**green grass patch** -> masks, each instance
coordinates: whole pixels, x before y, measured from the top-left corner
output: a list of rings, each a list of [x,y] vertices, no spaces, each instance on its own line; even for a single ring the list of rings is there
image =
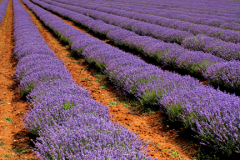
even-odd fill
[[[130,106],[130,104],[128,103],[126,103],[122,106],[125,108],[131,107]]]
[[[19,155],[22,155],[28,153],[28,151],[22,146],[20,147],[16,147],[13,149],[12,150],[13,152]]]
[[[99,89],[104,90],[108,89],[107,88],[105,85],[100,85]]]
[[[8,158],[10,158],[10,155],[9,154],[5,154],[1,157]]]
[[[180,155],[175,151],[172,150],[170,151],[172,156],[175,158],[176,158]]]
[[[0,141],[0,146],[6,145],[5,144],[3,141],[3,140]]]
[[[70,101],[66,101],[62,106],[63,106],[64,110],[68,110],[74,107],[75,106],[77,106],[72,102],[71,104]]]
[[[7,121],[7,123],[12,123],[14,120],[9,117],[7,117],[3,120]]]
[[[101,80],[100,79],[96,79],[95,81],[100,82]]]
[[[111,106],[116,106],[117,104],[117,102],[111,101],[110,101],[107,103]]]
[[[99,79],[105,77],[105,75],[97,73],[93,75],[95,76],[95,77]]]
[[[0,104],[8,104],[6,102],[2,101],[0,101]]]

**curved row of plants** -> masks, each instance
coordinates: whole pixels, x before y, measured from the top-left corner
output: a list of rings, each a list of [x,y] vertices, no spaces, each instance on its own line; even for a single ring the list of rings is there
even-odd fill
[[[4,18],[6,14],[7,7],[9,2],[9,0],[2,0],[4,1],[0,1],[0,25],[4,19]]]
[[[123,5],[117,5],[116,2],[112,3],[101,1],[101,5],[98,0],[93,3],[91,0],[92,4],[97,4],[96,5],[95,10],[99,5],[104,6],[106,6],[110,8],[114,8],[128,11],[132,11],[138,13],[148,14],[155,15],[172,19],[176,19],[187,22],[191,22],[191,23],[207,25],[212,26],[219,27],[224,29],[239,30],[240,22],[239,18],[237,18],[229,16],[223,16],[211,15],[187,12],[183,12],[178,10],[172,10],[164,9],[167,7],[161,8],[152,8],[157,6],[150,7],[147,5],[142,6],[138,6],[139,2],[136,2],[132,1],[133,4]],[[81,1],[79,4],[79,1],[76,1],[71,4],[78,5],[82,5],[84,4],[82,3],[89,4],[89,1]],[[120,0],[117,2],[121,4]]]
[[[98,21],[91,18],[75,12],[71,11],[71,7],[68,8],[69,10],[53,5],[48,4],[37,0],[31,0],[34,2],[46,8],[79,24],[88,28],[94,32],[103,35],[112,40],[114,44],[130,48],[137,51],[147,57],[149,57],[161,64],[172,67],[176,69],[180,69],[193,75],[199,75],[206,78],[213,84],[222,86],[236,92],[240,91],[240,72],[237,70],[240,70],[240,61],[231,61],[229,62],[225,60],[210,54],[202,52],[196,52],[187,50],[176,44],[167,43],[150,37],[137,35],[136,33],[125,30],[119,27],[104,23],[103,21]]]
[[[14,0],[13,6],[14,8],[14,26],[15,48],[14,52],[19,61],[16,68],[16,78],[20,81],[21,93],[27,96],[28,100],[32,104],[32,108],[26,113],[24,121],[27,129],[32,133],[38,136],[35,143],[36,151],[38,158],[43,159],[69,159],[73,160],[86,159],[151,159],[145,151],[146,147],[143,141],[138,136],[117,123],[110,121],[109,111],[108,107],[92,99],[89,91],[75,84],[71,75],[62,62],[49,47],[39,32],[37,28],[33,23],[28,12],[23,7],[18,0]],[[64,27],[63,23],[58,27]],[[75,34],[81,36],[81,32]]]
[[[234,43],[221,41],[220,39],[211,37],[204,35],[198,35],[194,36],[194,35],[186,31],[180,31],[180,30],[163,27],[157,25],[144,22],[110,14],[98,11],[70,5],[60,3],[48,0],[43,0],[41,1],[46,2],[55,6],[59,6],[91,17],[95,19],[104,21],[105,22],[122,28],[128,30],[132,31],[142,36],[150,36],[157,39],[167,42],[172,42],[180,44],[185,48],[192,50],[199,51],[207,52],[228,60],[240,60],[240,45]],[[235,38],[239,37],[233,34],[231,35],[226,34],[226,37],[231,38],[231,37]],[[216,32],[213,30],[206,30],[212,32]],[[236,32],[240,36],[240,32]],[[217,30],[216,34],[220,33]]]
[[[153,104],[157,105],[166,111],[172,121],[179,120],[187,127],[191,127],[196,133],[202,144],[210,146],[221,151],[226,154],[230,155],[234,152],[239,152],[239,126],[240,118],[239,114],[240,104],[240,98],[234,95],[230,95],[201,84],[193,78],[188,76],[182,76],[167,71],[163,71],[157,67],[146,63],[138,57],[122,51],[84,33],[82,33],[47,11],[35,5],[27,0],[22,0],[39,18],[43,23],[54,31],[61,39],[70,44],[72,50],[81,55],[90,63],[94,64],[103,71],[116,86],[121,88],[128,93],[133,95],[143,103],[148,104]]]

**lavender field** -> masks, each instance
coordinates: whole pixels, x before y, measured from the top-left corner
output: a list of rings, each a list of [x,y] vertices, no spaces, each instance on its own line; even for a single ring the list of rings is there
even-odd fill
[[[14,16],[14,54],[18,61],[16,68],[15,77],[19,84],[22,95],[32,107],[26,112],[24,120],[24,127],[36,137],[34,150],[38,159],[110,159],[154,159],[147,151],[147,143],[135,133],[123,126],[112,121],[107,106],[95,100],[87,89],[76,84],[71,74],[63,63],[50,48],[40,33],[23,4],[60,40],[70,46],[71,52],[82,57],[107,77],[112,85],[122,90],[124,94],[134,98],[143,106],[147,108],[156,107],[167,115],[169,121],[179,123],[186,129],[190,129],[200,145],[208,147],[226,157],[238,156],[240,151],[240,2],[224,0],[203,1],[197,0],[170,1],[166,0],[110,0],[21,0],[12,0]],[[0,4],[0,24],[3,20],[9,0],[3,0]],[[81,32],[58,17],[70,20],[88,32]],[[107,39],[109,43],[101,40],[101,38]]]

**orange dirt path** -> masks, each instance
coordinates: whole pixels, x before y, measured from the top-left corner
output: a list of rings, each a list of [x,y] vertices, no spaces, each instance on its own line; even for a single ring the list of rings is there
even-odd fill
[[[12,0],[10,0],[7,11],[4,21],[0,25],[0,159],[9,159],[13,160],[26,159],[35,159],[32,152],[28,135],[28,132],[24,129],[22,120],[25,112],[29,107],[28,103],[26,101],[22,100],[20,95],[18,86],[18,82],[14,81],[13,77],[15,73],[15,69],[17,64],[17,61],[13,54],[14,45],[13,34],[13,13]]]
[[[110,114],[113,115],[113,120],[114,120],[123,125],[130,130],[136,133],[141,137],[147,142],[148,142],[148,146],[151,150],[149,154],[159,159],[164,160],[178,159],[185,160],[193,159],[193,156],[197,154],[196,148],[196,144],[191,143],[180,136],[177,133],[174,129],[170,129],[170,126],[163,124],[158,121],[165,119],[165,116],[159,111],[153,113],[149,115],[140,113],[139,111],[132,107],[124,107],[125,102],[121,100],[121,96],[116,93],[116,89],[112,86],[107,84],[107,77],[100,78],[96,76],[96,70],[92,69],[88,64],[83,58],[77,58],[71,55],[70,51],[70,47],[61,43],[57,37],[40,22],[38,18],[24,5],[23,5],[30,14],[34,24],[38,27],[39,31],[49,45],[51,49],[55,52],[58,57],[64,61],[67,68],[71,73],[76,83],[79,84],[89,90],[93,98],[94,99],[104,104],[109,106],[110,110]],[[73,22],[67,20],[63,20],[67,23],[73,26],[77,29],[81,31],[86,33],[85,29],[80,29],[79,27],[75,26]],[[109,105],[109,102],[115,102],[118,104],[114,106]],[[135,102],[129,102],[132,104]]]

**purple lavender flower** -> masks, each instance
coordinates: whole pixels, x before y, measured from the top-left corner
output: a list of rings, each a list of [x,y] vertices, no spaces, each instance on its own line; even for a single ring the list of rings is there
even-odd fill
[[[238,61],[232,61],[228,62],[218,63],[214,65],[213,65],[207,69],[207,71],[205,75],[205,78],[210,80],[210,82],[229,88],[234,88],[232,89],[240,91],[240,62]]]
[[[182,44],[183,47],[191,50],[195,50],[207,52],[227,60],[240,60],[240,45],[228,42],[224,42],[218,39],[217,39],[202,35],[199,35],[195,36],[189,37],[184,40]]]
[[[8,5],[9,0],[3,0],[0,4],[0,25],[4,19],[4,18],[6,14],[6,12]]]

